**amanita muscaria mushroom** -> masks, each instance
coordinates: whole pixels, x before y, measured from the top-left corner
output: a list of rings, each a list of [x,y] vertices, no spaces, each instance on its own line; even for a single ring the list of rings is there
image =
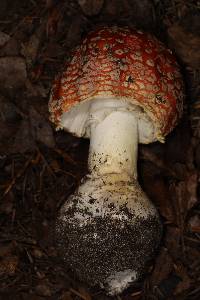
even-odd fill
[[[173,129],[182,113],[183,99],[183,84],[180,72],[175,59],[171,52],[153,36],[133,29],[113,27],[109,28],[105,27],[90,33],[74,51],[71,61],[67,63],[62,74],[55,80],[49,105],[52,120],[58,127],[66,130],[79,137],[90,138],[90,144],[88,164],[89,172],[77,190],[64,204],[57,219],[55,234],[61,256],[76,273],[80,279],[93,286],[97,285],[106,289],[110,296],[121,292],[133,282],[140,278],[158,246],[160,241],[162,228],[157,211],[137,182],[137,159],[138,143],[147,144],[156,141],[164,142],[165,136]]]

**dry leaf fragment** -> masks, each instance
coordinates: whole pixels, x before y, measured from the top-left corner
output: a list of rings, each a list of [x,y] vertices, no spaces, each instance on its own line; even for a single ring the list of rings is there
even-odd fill
[[[35,61],[36,60],[39,49],[40,44],[44,33],[45,31],[45,27],[43,22],[38,29],[31,35],[28,41],[22,45],[22,49],[21,52],[24,57],[25,57],[27,64],[28,65],[32,65]]]
[[[30,125],[28,121],[26,120],[22,120],[18,129],[15,135],[14,141],[10,147],[10,152],[13,153],[24,153],[24,152],[32,150],[35,146],[35,143],[30,133]]]
[[[48,147],[52,148],[55,146],[55,142],[52,129],[48,121],[41,115],[32,107],[30,107],[29,112],[31,128],[31,133],[33,138],[38,141],[44,144]]]
[[[69,291],[67,291],[63,293],[60,300],[73,300],[72,295],[71,297],[71,292]]]
[[[4,258],[0,260],[0,275],[9,275],[11,276],[15,274],[18,264],[19,260],[18,262],[18,257],[16,256],[7,256],[9,257],[4,257]]]
[[[176,287],[175,291],[174,292],[175,296],[176,295],[188,289],[189,289],[191,283],[191,279],[189,277],[187,273],[187,271],[183,265],[180,264],[178,265],[173,266],[175,267],[176,274],[181,278],[181,280]]]
[[[21,88],[25,83],[27,76],[25,60],[23,58],[19,57],[1,57],[0,60],[0,89],[4,90],[15,89]]]
[[[38,295],[46,297],[50,297],[52,294],[50,287],[45,283],[37,285],[35,289]]]
[[[8,43],[8,41],[10,38],[11,37],[7,34],[1,31],[0,32],[0,47],[4,46],[6,43],[7,41]]]
[[[200,216],[196,214],[197,215],[194,215],[190,218],[188,223],[190,230],[190,231],[200,233]]]
[[[163,247],[158,257],[157,257],[153,273],[152,272],[151,281],[152,285],[159,285],[164,279],[168,278],[169,274],[172,272],[173,268],[173,262],[171,257],[169,254],[167,249]]]
[[[196,69],[200,68],[200,50],[199,52],[200,46],[200,36],[194,33],[193,34],[192,27],[190,32],[189,32],[182,26],[178,24],[175,24],[168,28],[168,33],[170,41],[176,52],[184,62],[193,68]]]
[[[181,233],[179,228],[177,227],[168,226],[166,232],[165,241],[165,245],[168,250],[169,254],[171,255],[173,259],[179,259],[179,258],[181,251]]]
[[[85,14],[89,16],[97,15],[101,10],[104,3],[104,0],[78,0],[78,2],[84,13]]]
[[[60,11],[57,6],[53,6],[50,10],[49,13],[46,29],[47,36],[51,36],[56,34],[58,26],[58,24],[62,17],[62,15]]]

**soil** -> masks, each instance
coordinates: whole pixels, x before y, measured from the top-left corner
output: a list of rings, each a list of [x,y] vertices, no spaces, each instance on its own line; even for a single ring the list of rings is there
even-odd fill
[[[199,180],[200,164],[200,37],[200,2],[193,0],[141,0],[67,0],[34,0],[28,1],[1,0],[0,19],[0,299],[15,300],[92,300],[116,299],[120,300],[191,300],[200,300],[200,207],[198,199],[200,192]],[[62,70],[65,61],[70,58],[71,51],[89,31],[100,24],[133,26],[152,33],[162,41],[175,53],[181,67],[186,87],[185,91],[186,97],[183,117],[174,131],[168,136],[165,144],[156,143],[145,146],[140,144],[138,165],[139,173],[139,182],[148,196],[159,210],[164,229],[163,239],[156,257],[151,263],[144,277],[120,296],[108,297],[102,289],[90,288],[78,280],[75,274],[64,265],[57,251],[52,232],[58,211],[67,198],[79,185],[82,178],[87,172],[87,161],[89,141],[77,138],[63,131],[55,131],[49,120],[48,101],[53,80],[56,74]]]

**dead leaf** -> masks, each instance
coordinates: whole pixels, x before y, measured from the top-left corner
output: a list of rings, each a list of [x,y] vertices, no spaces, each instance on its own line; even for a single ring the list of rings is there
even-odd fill
[[[38,101],[42,96],[42,98],[46,98],[49,92],[49,89],[45,88],[42,84],[42,82],[38,80],[37,84],[33,84],[29,79],[27,79],[26,84],[26,93],[27,97],[32,98],[32,97],[37,98],[38,98]],[[46,106],[46,111],[47,109],[47,104]]]
[[[50,297],[52,294],[51,290],[48,284],[46,283],[42,283],[44,284],[40,284],[35,287],[35,290],[36,292],[39,296]]]
[[[200,50],[199,52],[200,46],[200,38],[198,34],[193,33],[193,31],[191,27],[190,32],[189,31],[185,29],[179,24],[173,24],[172,26],[168,28],[168,33],[170,42],[178,55],[185,63],[195,69],[200,68]]]
[[[181,251],[181,232],[179,228],[177,227],[171,226],[167,226],[166,230],[165,239],[165,246],[168,250],[169,254],[171,255],[173,259],[179,259],[179,258]]]
[[[38,248],[33,248],[31,252],[32,255],[36,258],[40,258],[44,256],[43,252]]]
[[[70,288],[70,292],[75,295],[79,297],[84,300],[91,300],[91,296],[86,292],[84,288],[80,287],[78,291],[72,288]]]
[[[35,294],[26,293],[22,293],[20,299],[21,300],[28,300],[26,299],[31,300],[44,300],[44,297],[39,296]]]
[[[26,59],[27,65],[32,65],[35,61],[36,60],[43,34],[44,34],[45,30],[44,24],[42,24],[36,31],[34,34],[32,34],[27,43],[22,44],[22,48],[21,53]]]
[[[0,96],[0,121],[7,122],[13,122],[20,118],[19,117],[19,116],[16,105],[12,103],[9,99],[4,97],[1,94]]]
[[[159,285],[163,280],[168,278],[169,274],[172,272],[173,268],[173,262],[171,257],[169,254],[167,249],[163,247],[159,255],[156,259],[155,267],[154,268],[151,278],[150,278],[152,286],[153,285]]]
[[[62,18],[62,14],[61,12],[57,6],[53,6],[49,11],[49,14],[47,22],[46,30],[47,36],[51,36],[56,34],[58,26],[59,20],[60,22]]]
[[[200,169],[200,143],[196,146],[195,153],[195,162],[198,169],[199,171]]]
[[[191,283],[191,279],[189,277],[187,273],[187,271],[183,265],[179,264],[180,265],[175,265],[174,267],[177,275],[181,278],[181,282],[179,282],[175,289],[174,294],[176,295],[183,292],[184,291],[190,288]]]
[[[81,8],[84,13],[85,14],[89,16],[93,16],[99,14],[99,13],[101,10],[104,3],[104,0],[78,0],[78,2]]]
[[[12,213],[14,206],[14,195],[11,190],[3,199],[3,201],[1,201],[0,208],[0,212],[5,214],[8,215]]]
[[[179,181],[181,182],[171,184],[170,189],[171,200],[173,204],[174,208],[174,211],[176,215],[176,223],[183,232],[184,228],[184,225],[186,217],[189,211],[197,202],[198,201],[197,194],[198,179],[197,172],[194,170],[187,170],[187,173],[184,181]]]
[[[11,37],[7,34],[1,31],[0,32],[0,47],[4,46],[6,44],[10,38]]]
[[[187,210],[189,210],[196,204],[198,200],[197,193],[198,179],[198,175],[196,171],[194,170],[195,171],[188,172],[186,182],[187,200]]]
[[[92,298],[90,294],[86,289],[87,288],[82,287],[84,286],[79,286],[79,288],[78,289],[83,298],[83,299],[88,300],[92,300]]]
[[[20,124],[19,128],[15,136],[15,137],[14,141],[12,145],[10,145],[10,152],[13,153],[24,153],[33,149],[34,149],[35,145],[34,139],[33,138],[31,134],[30,127],[30,123],[27,121],[29,120],[22,120]]]
[[[23,58],[19,57],[1,57],[0,60],[0,89],[2,90],[17,89],[23,87],[25,83],[27,76],[25,60]]]
[[[54,5],[55,0],[46,0],[46,8],[49,9]]]
[[[48,147],[52,148],[55,146],[55,142],[54,138],[53,131],[48,121],[41,115],[32,107],[30,107],[29,112],[29,113],[31,128],[32,137],[36,140],[44,144]]]
[[[145,182],[143,186],[145,187],[145,190],[150,198],[155,203],[158,208],[161,215],[170,223],[174,223],[175,221],[175,217],[174,208],[172,204],[168,185],[166,183],[163,177],[159,176],[153,176],[151,177],[147,177],[145,178]]]
[[[81,39],[81,33],[83,26],[83,22],[84,22],[83,18],[78,15],[76,17],[75,15],[68,29],[66,38],[66,42],[69,47],[72,47],[78,44]]]
[[[67,291],[63,293],[60,300],[73,300],[72,295],[71,297],[71,292],[69,291]]]
[[[8,243],[1,243],[0,246],[0,258],[2,258],[6,257],[11,256],[11,254],[14,248],[14,243],[10,242]]]
[[[21,45],[20,47],[20,42],[16,37],[12,36],[4,45],[5,46],[1,47],[0,52],[0,56],[6,56],[4,57],[8,56],[12,56],[10,57],[16,56],[16,57],[20,55],[20,51]]]
[[[9,257],[4,257],[4,258],[0,260],[0,274],[1,276],[5,274],[11,276],[15,274],[18,264],[19,260],[18,262],[18,257],[16,256],[7,256]]]
[[[191,216],[188,222],[189,227],[190,231],[200,233],[200,216],[196,214],[197,215],[193,215],[192,218]]]

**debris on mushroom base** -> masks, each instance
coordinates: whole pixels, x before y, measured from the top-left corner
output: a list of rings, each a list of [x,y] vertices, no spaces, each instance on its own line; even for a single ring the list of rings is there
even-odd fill
[[[137,153],[138,143],[150,143],[158,140],[163,142],[165,135],[171,131],[175,125],[182,112],[183,92],[183,84],[179,70],[173,55],[156,38],[144,33],[126,28],[111,27],[100,29],[90,34],[75,51],[72,59],[60,77],[55,81],[49,105],[52,119],[58,126],[80,137],[90,138],[90,146],[88,162],[89,172],[78,189],[64,204],[57,219],[55,234],[61,256],[81,280],[92,286],[99,286],[106,289],[108,294],[112,295],[119,294],[132,283],[142,276],[149,262],[153,257],[161,239],[162,228],[157,211],[142,189],[137,181]]]

